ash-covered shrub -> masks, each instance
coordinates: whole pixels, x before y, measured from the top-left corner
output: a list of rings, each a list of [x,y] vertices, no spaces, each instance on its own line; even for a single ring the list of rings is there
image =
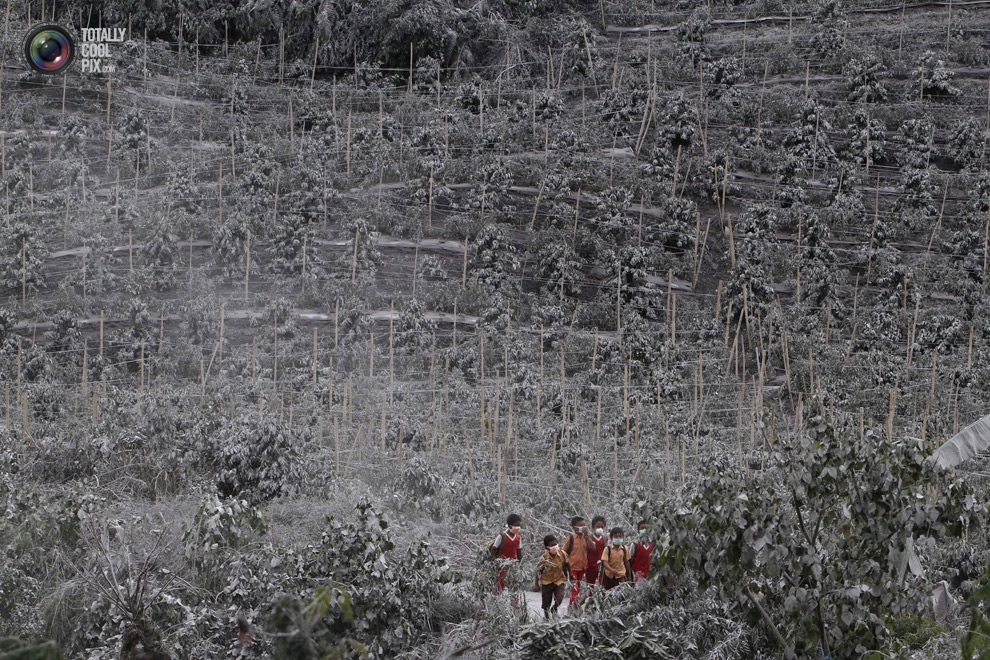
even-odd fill
[[[294,493],[300,474],[298,446],[304,438],[298,427],[294,430],[282,423],[274,413],[250,412],[239,418],[227,422],[214,437],[207,441],[211,465],[216,471],[216,490],[224,498],[242,498],[254,503],[270,500],[281,495]]]

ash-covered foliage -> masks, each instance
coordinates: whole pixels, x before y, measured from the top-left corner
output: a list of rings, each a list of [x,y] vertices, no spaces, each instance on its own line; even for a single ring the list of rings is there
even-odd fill
[[[131,2],[37,4],[11,0],[4,34],[19,35],[40,19],[87,27],[131,26],[110,78],[72,70],[65,79],[25,72],[17,38],[0,46],[0,554],[0,653],[97,658],[616,657],[757,658],[773,657],[932,658],[985,654],[986,485],[979,461],[936,473],[926,458],[990,405],[990,223],[985,69],[990,15],[967,3],[736,2],[529,0]],[[566,535],[570,516],[600,514],[629,531],[645,516],[658,545],[653,580],[596,597],[555,620],[537,623],[523,600],[543,534]],[[488,547],[510,512],[525,518],[523,563],[492,561]],[[494,594],[495,575],[508,566],[509,593]]]

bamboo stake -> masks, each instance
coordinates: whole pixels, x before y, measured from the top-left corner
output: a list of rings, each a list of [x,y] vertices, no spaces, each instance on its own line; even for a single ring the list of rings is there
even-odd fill
[[[317,378],[318,356],[318,331],[315,327],[313,330],[313,343],[312,347],[313,351],[312,360],[312,373],[314,392],[318,382]]]
[[[357,459],[359,462],[363,460],[363,443],[365,432],[365,428],[362,424],[359,428],[356,441],[357,445]],[[350,468],[350,465],[347,467]],[[352,452],[353,455],[353,449]]]
[[[497,438],[499,434],[501,422],[501,381],[496,374],[495,382],[494,401],[494,406],[492,410],[493,421],[491,421],[489,426],[490,434],[490,442],[493,448],[493,451],[497,451]]]
[[[533,214],[531,220],[529,227],[529,231],[532,232],[534,229],[535,223],[542,198],[545,189],[546,183],[546,178],[541,182],[541,186],[536,199],[534,206]]]
[[[27,272],[26,265],[26,238],[22,240],[22,248],[21,252],[22,262],[22,307],[26,305],[26,276]]]
[[[665,444],[663,480],[664,489],[667,489],[668,477],[670,470],[670,435],[669,420],[664,417],[665,437]],[[657,403],[658,415],[659,413],[660,404],[659,391],[659,383],[658,385],[658,396]]]
[[[727,228],[727,234],[730,251],[730,266],[735,269],[736,261],[736,255],[734,243],[734,232],[731,220],[731,215],[726,216]]]
[[[560,400],[560,404],[564,411],[564,429],[567,431],[566,436],[567,444],[565,445],[569,450],[571,447],[571,431],[572,423],[577,416],[577,402],[575,401],[574,409],[573,413],[567,403],[567,399],[561,391]]]
[[[507,492],[507,481],[508,477],[507,472],[507,468],[508,456],[501,456],[500,485],[500,501],[504,504],[506,500]]]
[[[351,170],[351,116],[352,118],[351,111],[349,109],[347,119],[346,142],[346,174],[350,176]]]
[[[92,390],[92,422],[95,427],[99,422],[98,394],[98,386],[94,382]]]
[[[784,359],[785,379],[789,393],[793,391],[791,379],[791,375],[787,336],[786,331],[782,326],[781,331],[781,345]]]
[[[382,456],[384,457],[386,450],[386,417],[387,397],[385,393],[383,393],[381,407],[381,422],[380,435]]]
[[[513,419],[514,397],[514,393],[510,395],[508,415],[506,432],[505,449],[507,460],[510,451],[513,446]],[[513,471],[513,476],[518,475],[518,443],[516,443]]]
[[[372,332],[370,336],[369,347],[369,378],[374,378],[374,354],[375,356],[374,348],[374,344],[375,336]]]
[[[629,403],[629,382],[630,378],[629,373],[629,361],[627,357],[624,367],[623,396],[623,412],[625,420],[625,437],[627,442],[631,429],[631,411]]]
[[[595,438],[596,444],[599,444],[601,440],[601,417],[602,401],[601,388],[597,387],[597,410],[596,419]]]
[[[357,262],[357,258],[359,242],[359,228],[355,229],[354,245],[352,257],[352,274],[351,281],[353,284],[356,280]]]
[[[676,303],[677,297],[675,294],[671,299],[671,313],[670,336],[670,340],[672,345],[676,345]]]
[[[907,355],[905,367],[905,378],[908,378],[912,361],[914,344],[916,337],[916,332],[920,308],[920,296],[918,300],[917,300],[912,324],[910,329],[908,343]]]
[[[973,357],[973,345],[975,326],[971,325],[969,336],[968,344],[967,363],[967,372],[970,372],[972,369]]]
[[[639,471],[642,464],[640,432],[640,416],[641,410],[639,393],[636,396],[635,420],[634,439],[636,456],[637,458],[637,466],[636,477],[638,477]],[[636,479],[635,477],[632,483],[635,483]]]
[[[896,409],[897,391],[898,387],[896,381],[894,386],[889,393],[889,400],[888,413],[886,425],[887,438],[889,440],[893,438],[893,423]]]
[[[563,429],[562,427],[560,437],[554,437],[551,443],[551,458],[549,474],[552,479],[556,471],[557,449],[558,444],[562,439]],[[537,419],[539,423],[539,387],[538,390],[538,408]]]
[[[389,379],[390,395],[391,397],[391,392],[394,388],[394,325],[393,321],[394,315],[394,302],[390,300],[389,331]]]
[[[488,438],[487,427],[486,404],[485,388],[482,384],[479,389],[479,418],[480,434],[482,438]],[[489,453],[492,457],[491,447],[489,445]]]
[[[586,458],[582,458],[582,475],[583,485],[584,503],[586,507],[591,507],[591,502],[590,491],[589,472]]]
[[[848,364],[853,348],[857,333],[858,327],[858,323],[854,323],[845,358],[843,364],[843,369],[845,369]]]
[[[244,289],[244,299],[246,305],[249,300],[249,287],[250,265],[250,248],[251,234],[250,229],[247,228],[245,246],[245,266]]]
[[[346,395],[346,399],[347,405],[345,410],[347,417],[347,424],[353,424],[353,386],[352,382],[353,374],[348,372],[348,377]]]

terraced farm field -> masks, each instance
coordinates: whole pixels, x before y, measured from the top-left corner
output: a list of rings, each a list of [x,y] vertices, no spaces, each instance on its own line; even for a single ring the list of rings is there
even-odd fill
[[[0,493],[4,566],[0,579],[0,649],[42,638],[33,657],[315,658],[386,657],[809,657],[983,657],[986,483],[980,456],[942,473],[926,457],[989,411],[990,2],[750,2],[446,0],[198,5],[188,2],[42,5],[11,0],[5,7],[0,78],[0,388]],[[641,519],[656,542],[650,579],[541,623],[513,594],[530,587],[545,534],[564,539],[576,514],[633,530]],[[31,73],[20,41],[32,25],[51,21],[70,28],[128,26],[110,73]],[[496,595],[488,546],[512,512],[523,515],[524,561],[511,566],[509,594]]]

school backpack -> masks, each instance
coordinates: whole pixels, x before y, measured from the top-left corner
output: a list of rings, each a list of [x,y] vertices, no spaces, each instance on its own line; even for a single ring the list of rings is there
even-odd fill
[[[606,559],[606,552],[608,560],[610,560],[612,549],[617,546],[609,544],[602,553],[602,574],[604,575],[609,568]],[[623,564],[629,559],[629,552],[627,547],[624,545],[622,546],[618,546],[621,550],[623,554]]]
[[[492,542],[489,546],[489,551],[492,557],[496,557],[500,554],[501,548],[507,540],[507,536],[505,532],[500,532],[495,542]],[[499,540],[502,543],[498,543]]]

